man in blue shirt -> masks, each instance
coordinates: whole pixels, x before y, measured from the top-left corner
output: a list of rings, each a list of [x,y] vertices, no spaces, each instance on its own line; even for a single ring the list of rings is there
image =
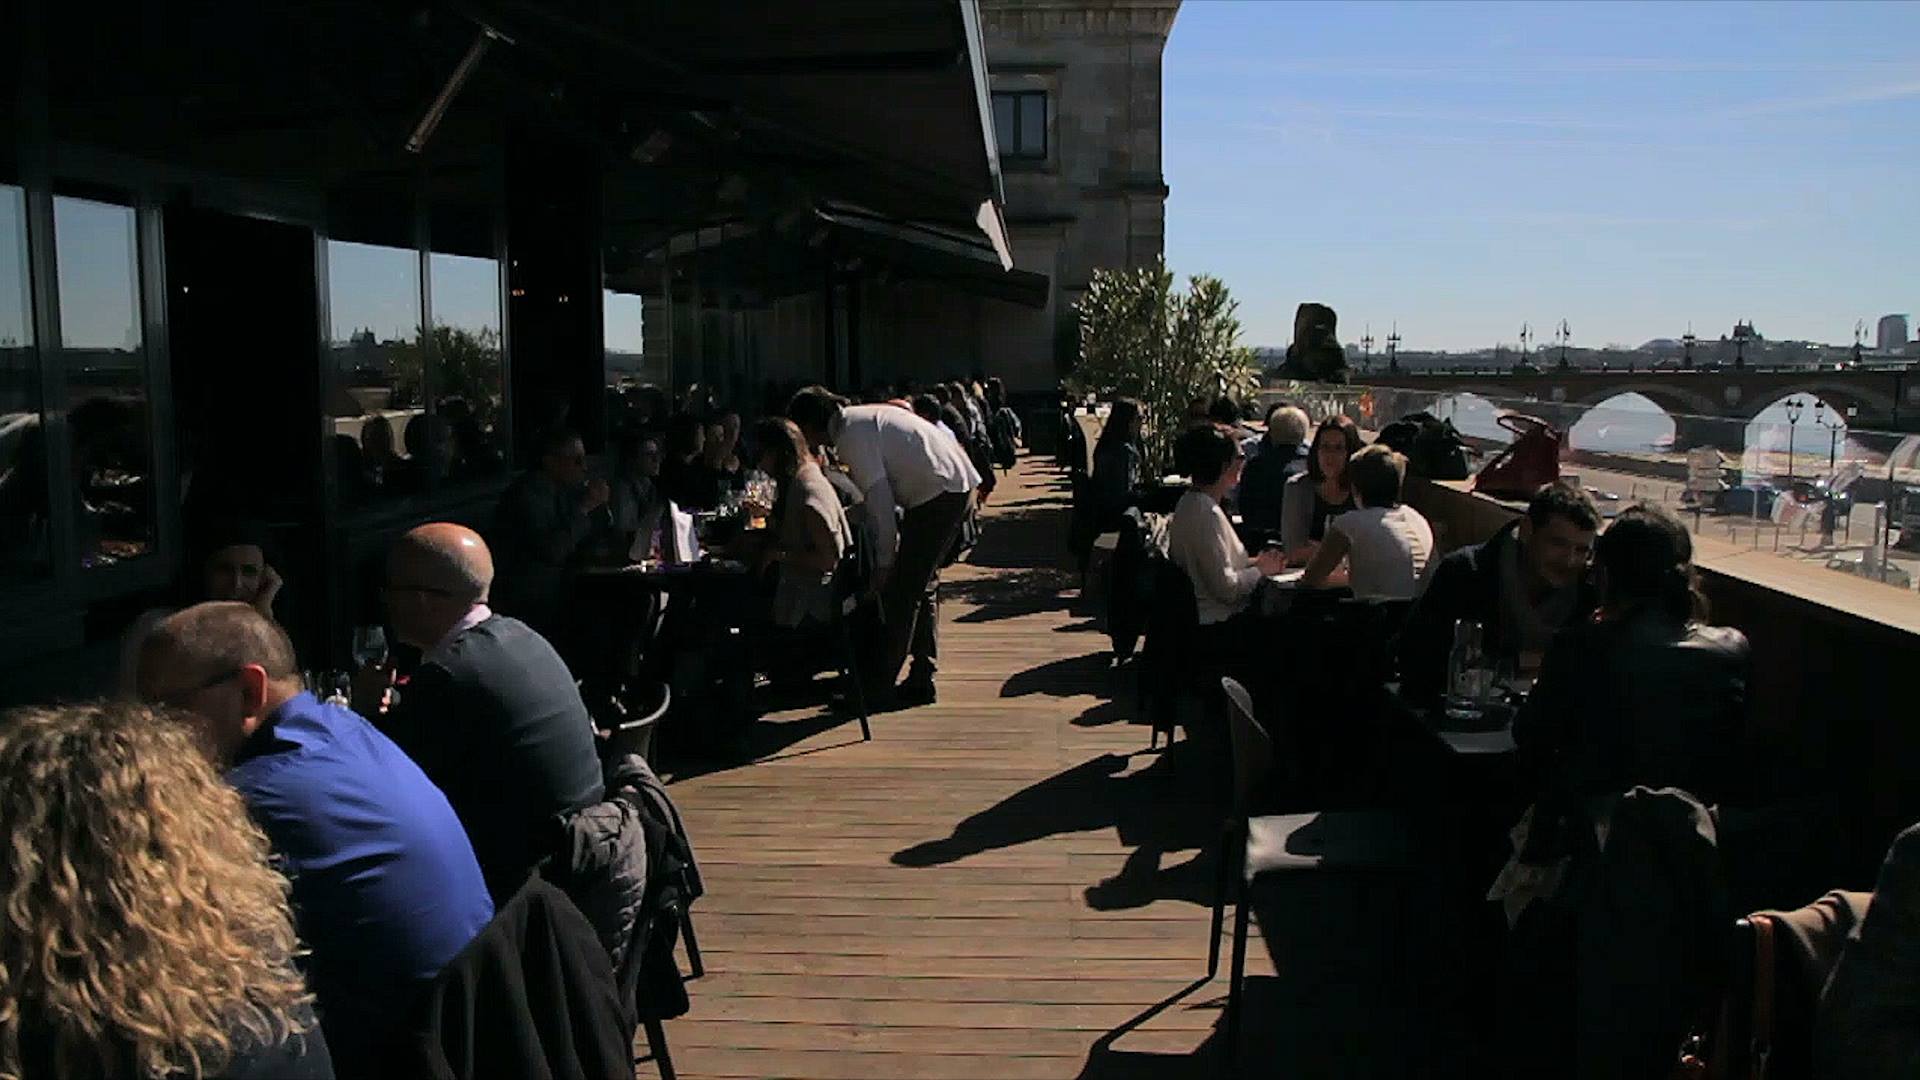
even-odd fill
[[[157,624],[140,651],[139,686],[146,699],[194,714],[207,747],[260,824],[290,879],[300,938],[312,949],[307,966],[327,1039],[342,1076],[373,1070],[383,1042],[404,1017],[415,994],[487,924],[494,911],[470,844],[446,797],[394,743],[349,709],[319,703],[301,684],[292,647],[281,629],[244,603],[205,603],[181,611]]]

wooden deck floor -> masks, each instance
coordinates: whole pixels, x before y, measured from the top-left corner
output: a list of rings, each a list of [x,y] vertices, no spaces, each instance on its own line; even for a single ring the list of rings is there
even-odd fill
[[[758,761],[677,780],[672,789],[691,831],[709,891],[695,912],[708,975],[690,984],[693,1011],[667,1028],[682,1077],[944,1078],[983,1080],[1053,1077],[1214,1076],[1225,975],[1204,984],[1212,862],[1200,853],[1216,827],[1195,794],[1206,790],[1184,753],[1146,754],[1147,729],[1133,722],[1131,678],[1109,672],[1108,642],[1098,622],[1076,608],[1074,575],[1060,569],[1067,521],[1067,481],[1043,459],[1027,458],[999,487],[978,549],[946,578],[938,704],[874,718],[874,741],[814,710],[769,716],[755,733]],[[1272,971],[1256,941],[1249,970]]]

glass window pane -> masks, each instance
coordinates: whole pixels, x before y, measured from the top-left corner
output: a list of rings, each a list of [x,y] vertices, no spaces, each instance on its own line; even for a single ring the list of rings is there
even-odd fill
[[[419,260],[414,249],[329,240],[328,246],[330,349],[337,374],[336,389],[329,403],[340,497],[349,504],[425,490],[433,480],[434,462],[448,455],[423,452],[416,458],[413,450],[448,449],[449,441],[435,436],[425,410],[426,363],[420,341]]]
[[[656,356],[647,356],[645,313],[649,298],[625,292],[603,289],[603,312],[609,431],[620,437],[664,424],[668,410],[665,390],[670,380],[664,350],[656,345]]]
[[[1023,156],[1042,158],[1046,156],[1047,108],[1046,96],[1042,93],[1028,93],[1020,97],[1020,145],[1017,151]]]
[[[151,430],[139,301],[136,215],[131,207],[66,197],[54,198],[54,221],[62,363],[68,387],[73,476],[77,491],[76,526],[81,563],[84,567],[104,566],[152,552],[155,538]]]
[[[1018,153],[1016,126],[1016,103],[1014,95],[1000,93],[992,94],[992,102],[996,141],[1001,155],[1010,155]]]
[[[498,260],[434,252],[429,259],[429,285],[434,323],[436,416],[446,424],[452,443],[451,478],[492,475],[504,468],[507,460],[501,339],[500,272]]]
[[[0,582],[45,575],[50,568],[50,515],[39,365],[32,327],[24,192],[16,187],[0,184]]]

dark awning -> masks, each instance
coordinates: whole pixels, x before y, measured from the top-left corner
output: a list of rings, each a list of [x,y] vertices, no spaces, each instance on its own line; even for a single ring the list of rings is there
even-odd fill
[[[515,38],[515,47],[592,77],[615,111],[620,155],[655,169],[687,168],[707,175],[733,172],[745,181],[737,195],[775,213],[837,200],[858,203],[895,220],[918,221],[980,234],[1005,270],[1012,262],[1001,211],[1002,189],[988,98],[976,0],[861,0],[857,3],[796,3],[765,0],[577,5],[529,0],[477,5],[474,17]],[[648,177],[635,177],[636,210],[645,213]]]
[[[1047,304],[1050,283],[1047,275],[1003,267],[999,258],[977,231],[889,219],[866,208],[837,203],[771,229],[739,222],[680,233],[651,253],[648,261],[655,265],[668,258],[714,284],[720,291],[765,298],[815,291],[830,274],[938,281],[967,292],[1038,308]],[[645,292],[648,270],[639,263],[608,268],[611,287]]]
[[[609,238],[643,250],[678,232],[724,220],[800,218],[830,201],[852,202],[891,218],[974,232],[1009,266],[976,0],[434,0],[401,6],[370,0],[244,6],[139,0],[126,18],[102,19],[83,5],[25,0],[35,48],[45,49],[51,131],[60,139],[248,182],[402,192],[422,174],[457,198],[492,197],[501,148],[511,142],[568,143],[604,163]],[[405,149],[429,105],[444,98],[446,109],[418,155]]]
[[[1038,308],[1047,305],[1050,281],[1044,274],[1004,266],[998,254],[974,236],[919,223],[885,220],[846,206],[820,211],[818,216],[834,228],[838,246],[850,251],[868,253],[904,276],[944,280],[970,292]]]

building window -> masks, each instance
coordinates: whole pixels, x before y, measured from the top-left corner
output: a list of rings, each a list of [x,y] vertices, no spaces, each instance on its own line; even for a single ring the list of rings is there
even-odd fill
[[[1041,90],[993,91],[992,100],[996,139],[1000,156],[1004,159],[1031,161],[1044,161],[1048,155],[1047,122],[1047,93]]]
[[[152,429],[142,314],[136,211],[129,206],[64,196],[53,199],[60,361],[67,386],[72,479],[75,486],[79,559],[84,568],[108,566],[153,552],[156,538]]]
[[[38,353],[33,330],[24,190],[0,183],[0,583],[45,577],[51,566],[51,528],[46,443]]]

